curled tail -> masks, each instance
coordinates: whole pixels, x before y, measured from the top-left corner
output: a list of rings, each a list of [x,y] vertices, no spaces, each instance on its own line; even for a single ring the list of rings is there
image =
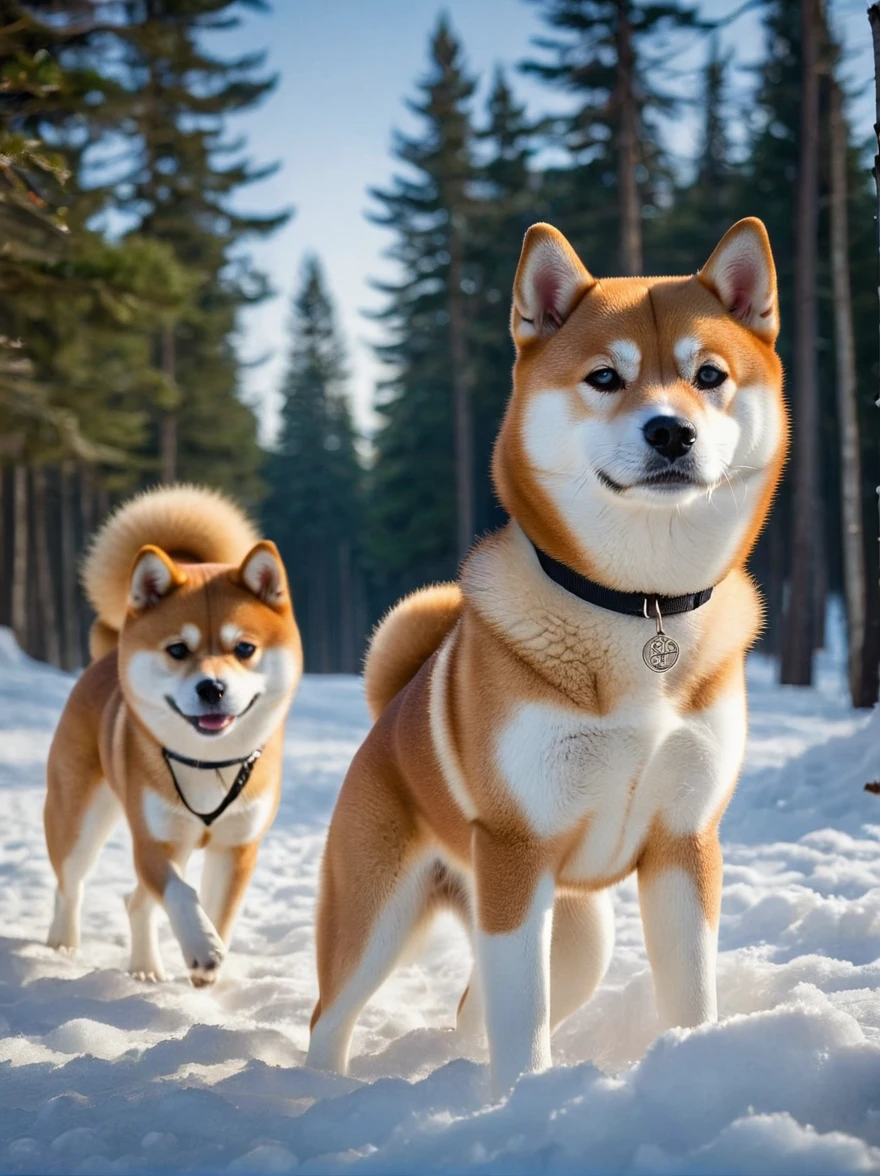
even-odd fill
[[[423,588],[402,599],[387,613],[374,632],[367,652],[364,671],[366,699],[372,716],[375,720],[401,689],[413,678],[424,663],[438,648],[449,631],[454,627],[461,613],[462,597],[458,583],[444,583]]]
[[[239,564],[261,538],[243,511],[229,499],[214,490],[190,485],[176,485],[149,490],[125,502],[107,517],[95,535],[82,565],[81,577],[85,593],[98,615],[90,634],[90,650],[94,659],[113,650],[126,614],[130,575],[135,558],[142,545],[153,544],[181,562]]]

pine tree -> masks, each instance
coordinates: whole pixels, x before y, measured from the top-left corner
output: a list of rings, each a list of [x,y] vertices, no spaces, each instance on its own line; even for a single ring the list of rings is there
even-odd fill
[[[728,127],[727,94],[727,69],[718,38],[711,39],[708,58],[703,72],[700,103],[701,117],[698,152],[693,164],[693,174],[689,182],[677,186],[672,203],[660,216],[648,222],[646,235],[653,266],[661,273],[689,273],[703,264],[726,230],[742,215],[739,208],[742,186],[738,167],[734,162]]]
[[[232,208],[239,189],[266,177],[275,167],[257,167],[240,154],[242,144],[225,140],[227,116],[254,107],[275,85],[276,78],[263,75],[264,53],[225,59],[208,50],[206,32],[232,32],[241,23],[233,0],[125,0],[123,91],[114,96],[114,111],[132,147],[127,168],[108,183],[110,207],[136,219],[136,230],[142,237],[167,243],[195,283],[189,303],[156,335],[155,360],[165,399],[153,421],[152,460],[165,479],[208,480],[252,502],[258,496],[260,456],[253,413],[238,397],[239,367],[233,340],[239,308],[260,300],[269,292],[265,279],[240,253],[240,244],[250,236],[272,233],[289,214],[245,215]],[[251,8],[265,8],[258,0],[252,0]]]
[[[345,353],[320,265],[315,257],[306,261],[292,310],[290,359],[282,391],[281,427],[276,450],[270,455],[265,476],[271,489],[263,511],[265,530],[277,542],[288,569],[296,614],[303,636],[306,668],[311,672],[356,671],[365,636],[363,609],[363,530],[361,473],[346,386]]]
[[[9,593],[0,593],[0,607],[26,648],[56,663],[63,659],[57,628],[63,610],[65,664],[71,668],[78,663],[75,552],[68,535],[59,538],[52,497],[55,480],[52,464],[63,462],[69,474],[63,479],[61,518],[68,521],[72,508],[70,462],[103,463],[106,469],[130,476],[128,457],[141,439],[138,400],[150,391],[149,330],[161,307],[174,306],[180,275],[167,248],[135,239],[112,245],[87,228],[76,204],[80,189],[62,150],[88,127],[96,95],[114,85],[89,65],[76,62],[94,31],[95,7],[87,0],[70,5],[62,20],[53,5],[50,20],[41,20],[37,11],[47,6],[3,0],[0,4],[0,230],[4,239],[0,273],[0,480],[10,492],[12,509],[0,521],[11,524],[11,541],[0,533],[0,546],[9,551]],[[4,478],[3,459],[16,462],[11,478]]]
[[[521,69],[576,97],[577,105],[574,113],[553,120],[554,134],[571,155],[571,168],[553,171],[548,177],[555,217],[597,273],[643,273],[642,240],[644,218],[655,213],[658,197],[670,178],[661,145],[659,119],[676,108],[676,99],[653,85],[654,64],[648,60],[648,49],[665,35],[695,25],[693,10],[671,0],[641,6],[630,0],[535,0],[556,36],[536,38],[534,44],[546,57],[523,62]]]
[[[104,81],[92,68],[66,68],[64,57],[84,34],[74,37],[62,23],[44,24],[25,6],[11,0],[1,0],[0,11],[0,227],[5,244],[0,259],[0,424],[7,438],[17,433],[23,453],[41,452],[44,458],[70,452],[90,460],[109,455],[112,440],[100,434],[107,417],[100,410],[104,369],[95,363],[102,332],[112,332],[121,346],[138,347],[146,337],[140,320],[161,302],[172,303],[179,277],[166,250],[137,241],[122,246],[105,243],[71,212],[78,190],[65,155],[45,144],[47,136],[64,145],[66,133],[88,122],[87,94],[93,97]],[[136,357],[129,353],[127,367],[130,382],[138,368]],[[73,9],[84,20],[92,7],[83,1]]]
[[[472,251],[478,282],[475,311],[472,316],[472,343],[474,379],[475,524],[478,533],[498,526],[503,520],[501,508],[496,499],[490,476],[491,454],[510,391],[514,353],[509,330],[510,302],[521,242],[527,228],[542,217],[539,176],[532,171],[535,129],[525,116],[525,108],[517,101],[503,72],[498,69],[488,98],[487,125],[479,134],[483,153],[489,153],[479,172],[479,199],[472,214]]]
[[[407,167],[407,175],[397,175],[390,190],[370,193],[383,209],[370,218],[393,231],[397,239],[388,254],[402,270],[401,281],[375,284],[388,298],[386,309],[377,316],[392,338],[378,351],[393,373],[380,387],[376,409],[383,422],[376,436],[376,459],[372,486],[375,557],[389,584],[405,574],[408,585],[454,574],[456,561],[469,546],[474,534],[474,513],[471,391],[473,387],[469,331],[477,282],[469,249],[475,175],[469,105],[475,85],[463,69],[461,48],[445,19],[441,19],[431,40],[429,74],[421,81],[419,98],[409,104],[423,122],[420,138],[395,137],[394,155]]]

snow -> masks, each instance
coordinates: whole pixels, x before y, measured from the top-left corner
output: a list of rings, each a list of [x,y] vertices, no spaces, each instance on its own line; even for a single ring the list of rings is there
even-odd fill
[[[751,732],[744,776],[724,821],[725,875],[719,968],[720,1024],[658,1037],[633,880],[615,892],[618,943],[608,977],[594,998],[554,1038],[555,1069],[521,1081],[507,1103],[489,1104],[484,1055],[466,1055],[450,1027],[469,967],[465,940],[452,921],[440,923],[417,959],[399,970],[370,1003],[356,1031],[351,1078],[318,1074],[302,1068],[315,989],[312,931],[316,878],[326,824],[349,759],[369,726],[359,681],[353,678],[305,678],[287,729],[284,800],[274,828],[266,839],[223,976],[213,991],[192,989],[167,927],[161,939],[172,980],[163,986],[138,983],[126,974],[127,924],[121,899],[133,882],[127,832],[114,834],[87,889],[82,949],[76,957],[55,954],[43,944],[51,907],[52,880],[42,836],[43,771],[51,734],[73,679],[27,659],[0,629],[0,1171],[19,1173],[233,1172],[238,1173],[435,1172],[820,1173],[880,1171],[880,799],[862,791],[865,780],[880,778],[880,719],[849,710],[834,656],[824,661],[815,690],[780,689],[766,660],[749,661]]]

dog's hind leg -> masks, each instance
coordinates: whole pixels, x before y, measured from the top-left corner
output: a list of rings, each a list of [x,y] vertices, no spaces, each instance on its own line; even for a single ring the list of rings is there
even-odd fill
[[[551,1031],[586,1002],[601,982],[609,965],[614,943],[614,915],[610,891],[590,892],[562,891],[555,899],[551,954]]]
[[[50,763],[50,796],[46,799],[45,826],[50,858],[57,878],[54,912],[47,943],[54,948],[73,950],[80,945],[80,917],[85,879],[92,868],[99,852],[122,813],[121,805],[108,784],[99,778],[88,790],[79,789],[79,809],[74,812],[67,806],[59,806],[59,791],[63,785],[57,779],[53,788],[52,775],[53,767]]]
[[[313,1014],[306,1065],[319,1070],[347,1071],[351,1036],[359,1013],[403,954],[410,939],[429,912],[436,858],[418,837],[412,812],[399,792],[378,767],[372,769],[356,759],[347,778],[330,828],[323,864],[316,930],[319,998]]]

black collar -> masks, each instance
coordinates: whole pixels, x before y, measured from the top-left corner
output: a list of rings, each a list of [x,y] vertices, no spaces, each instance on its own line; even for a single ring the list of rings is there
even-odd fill
[[[648,617],[652,619],[693,611],[707,602],[712,597],[713,587],[694,593],[673,597],[641,592],[624,592],[604,586],[578,573],[566,565],[556,560],[532,543],[540,565],[549,578],[570,593],[585,601],[605,609],[625,615]]]
[[[235,801],[247,785],[256,762],[262,753],[262,749],[257,749],[247,756],[220,761],[208,761],[190,758],[174,752],[166,748],[162,748],[162,753],[178,795],[185,807],[208,827],[225,812],[228,807]],[[203,813],[192,808],[182,791],[172,765],[172,761],[202,770],[215,770],[219,774],[220,769],[237,764],[241,765],[234,782],[217,808],[209,813]]]

